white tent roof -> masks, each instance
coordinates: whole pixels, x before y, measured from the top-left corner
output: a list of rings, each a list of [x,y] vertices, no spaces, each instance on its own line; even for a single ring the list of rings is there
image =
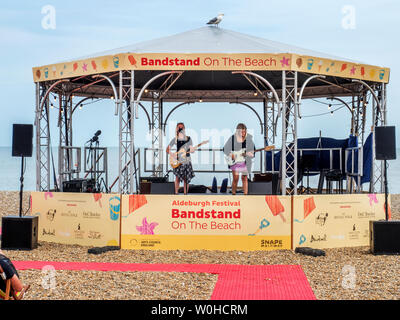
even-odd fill
[[[213,26],[207,26],[170,36],[160,38],[110,50],[75,59],[73,60],[79,60],[123,53],[267,53],[271,54],[290,53],[324,58],[344,61],[355,62],[351,60],[319,52],[305,49],[294,46],[249,35]]]

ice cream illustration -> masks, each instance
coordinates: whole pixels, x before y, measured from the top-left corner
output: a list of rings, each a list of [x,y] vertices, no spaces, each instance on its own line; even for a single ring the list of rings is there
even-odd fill
[[[103,68],[106,69],[108,68],[109,64],[107,59],[103,59],[101,63]]]
[[[136,65],[137,63],[136,59],[131,55],[129,55],[128,58],[129,62],[136,67],[138,66]]]
[[[273,216],[275,216],[279,215],[283,222],[285,223],[286,221],[285,216],[284,218],[283,213],[285,210],[281,202],[277,196],[266,196],[265,199],[270,210]]]
[[[307,64],[307,69],[310,70],[312,69],[314,63],[314,59],[310,59],[312,58],[308,59]]]
[[[118,56],[114,56],[113,59],[114,66],[115,68],[119,68],[119,57]]]
[[[120,197],[114,196],[109,199],[109,203],[110,215],[111,220],[116,220],[119,218],[120,210]]]
[[[385,75],[385,70],[383,69],[382,68],[379,72],[379,79],[382,80],[383,80],[383,79]]]
[[[296,63],[299,69],[301,67],[302,63],[303,63],[302,58],[297,58]]]

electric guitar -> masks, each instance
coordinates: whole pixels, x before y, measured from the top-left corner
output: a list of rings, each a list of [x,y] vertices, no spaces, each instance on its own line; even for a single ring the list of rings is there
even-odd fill
[[[180,149],[180,150],[172,155],[173,156],[169,155],[169,161],[172,168],[174,169],[178,167],[183,163],[186,158],[186,154],[188,151],[183,148]],[[205,140],[207,141],[204,141],[194,147],[195,150],[202,145],[208,143],[209,141],[210,140]]]
[[[245,162],[246,153],[246,149],[244,148],[240,149],[242,150],[234,151],[230,151],[232,152],[228,155],[225,155],[225,159],[229,167],[239,162]],[[269,151],[275,149],[275,146],[273,145],[269,146],[267,146],[263,148],[257,149],[251,152],[255,153],[261,151]],[[232,156],[233,154],[233,158]]]

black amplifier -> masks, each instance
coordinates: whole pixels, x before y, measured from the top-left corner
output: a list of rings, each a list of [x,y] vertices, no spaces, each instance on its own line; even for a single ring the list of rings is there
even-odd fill
[[[163,183],[168,182],[168,178],[166,177],[154,177],[150,176],[152,177],[140,177],[140,182],[146,182],[159,183]]]
[[[63,183],[63,192],[78,192],[83,193],[90,192],[88,193],[95,192],[95,184],[94,179],[73,179],[75,180],[65,181]]]

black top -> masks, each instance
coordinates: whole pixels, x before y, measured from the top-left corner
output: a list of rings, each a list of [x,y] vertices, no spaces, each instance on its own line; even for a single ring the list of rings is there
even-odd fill
[[[173,138],[169,144],[169,147],[172,149],[176,144],[177,149],[175,150],[179,151],[182,147],[186,152],[186,157],[184,158],[182,157],[179,159],[178,160],[183,163],[186,163],[190,161],[190,151],[189,153],[190,148],[193,144],[192,140],[189,135],[188,137],[187,135],[186,140],[182,140],[175,138]]]
[[[249,152],[253,152],[255,149],[255,147],[252,135],[248,134],[247,133],[246,139],[242,142],[238,142],[237,139],[236,135],[232,135],[227,141],[224,146],[223,150],[225,155],[229,156],[232,151],[240,151],[241,149],[245,149],[246,153]],[[251,167],[252,163],[250,158],[246,156],[246,164],[248,172],[251,172]]]

